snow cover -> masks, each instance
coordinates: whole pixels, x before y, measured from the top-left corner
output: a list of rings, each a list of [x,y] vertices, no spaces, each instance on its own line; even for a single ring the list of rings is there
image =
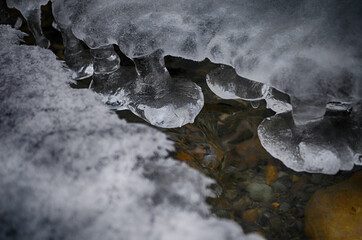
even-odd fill
[[[210,194],[207,187],[212,181],[184,164],[175,161],[167,157],[168,151],[173,149],[172,143],[161,132],[146,126],[126,123],[120,120],[100,102],[97,95],[89,90],[77,90],[69,88],[70,74],[50,51],[34,46],[18,45],[19,39],[25,34],[2,24],[0,30],[0,163],[0,239],[179,239],[242,239],[255,240],[263,238],[255,235],[244,235],[240,227],[231,221],[221,220],[211,216],[207,206],[204,201],[206,196]]]

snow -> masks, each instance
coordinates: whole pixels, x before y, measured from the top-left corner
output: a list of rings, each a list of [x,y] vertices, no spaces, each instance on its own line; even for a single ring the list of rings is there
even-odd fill
[[[70,88],[71,75],[49,50],[34,46],[16,45],[24,34],[8,26],[0,25],[0,133],[0,197],[0,239],[7,239],[179,239],[234,239],[257,240],[263,239],[255,235],[245,235],[237,224],[230,221],[218,219],[211,215],[205,201],[205,197],[211,194],[207,187],[212,181],[184,164],[167,157],[169,151],[173,149],[172,143],[163,134],[152,128],[142,125],[130,124],[120,120],[103,105],[98,95],[89,90],[76,90]]]

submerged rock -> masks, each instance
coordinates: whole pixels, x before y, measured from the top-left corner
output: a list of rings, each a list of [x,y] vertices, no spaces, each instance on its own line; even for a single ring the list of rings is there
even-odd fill
[[[306,235],[316,240],[341,240],[362,239],[362,184],[362,170],[347,180],[327,188],[317,191],[312,197],[308,203],[305,212],[305,229]]]
[[[273,194],[273,191],[271,187],[265,184],[251,183],[251,184],[247,186],[246,190],[250,193],[251,198],[255,200],[255,201],[264,202],[272,202],[275,198]]]

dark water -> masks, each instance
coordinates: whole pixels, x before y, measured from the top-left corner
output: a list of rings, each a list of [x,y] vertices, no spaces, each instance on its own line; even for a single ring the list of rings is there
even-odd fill
[[[207,199],[213,213],[219,217],[233,220],[242,226],[245,232],[257,232],[269,239],[307,239],[304,234],[304,209],[312,194],[319,189],[336,183],[348,178],[356,171],[361,170],[361,166],[349,172],[341,172],[333,176],[319,174],[299,173],[286,168],[281,162],[271,156],[262,148],[257,135],[257,127],[263,119],[274,114],[271,110],[266,109],[264,101],[260,101],[258,108],[253,108],[250,103],[239,100],[223,100],[214,95],[208,88],[205,81],[206,74],[218,66],[207,61],[195,62],[166,56],[166,66],[172,76],[191,79],[202,87],[205,98],[205,106],[193,124],[189,124],[177,129],[159,129],[167,134],[170,140],[175,142],[176,151],[169,154],[214,179],[216,183],[212,187],[216,197]],[[49,5],[43,8],[43,29],[46,36],[52,43],[51,49],[60,59],[64,59],[61,35],[51,27],[52,19]],[[123,120],[150,125],[128,111],[118,111],[117,115]],[[86,79],[71,86],[75,88],[88,88],[91,79]],[[14,19],[21,15],[15,10],[10,10],[10,16]],[[27,44],[34,44],[31,35],[25,39]],[[28,32],[24,21],[20,30]],[[122,56],[125,64],[133,64]]]

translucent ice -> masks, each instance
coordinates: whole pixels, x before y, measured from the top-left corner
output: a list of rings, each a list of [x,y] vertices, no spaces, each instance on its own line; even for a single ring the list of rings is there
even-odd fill
[[[208,74],[206,78],[207,83],[209,87],[215,94],[224,99],[241,99],[245,100],[254,101],[264,99],[268,91],[268,87],[264,84],[257,82],[252,81],[238,76],[233,68],[226,66],[221,66]]]
[[[244,235],[238,224],[212,217],[204,201],[209,192],[206,187],[211,181],[193,169],[166,157],[172,146],[164,134],[146,126],[130,124],[120,120],[98,101],[97,95],[88,90],[72,90],[67,83],[72,79],[49,50],[23,45],[15,45],[22,33],[7,26],[0,25],[0,113],[0,197],[0,239],[7,239],[132,239],[136,240],[143,239],[234,239],[257,240],[263,239],[255,235]]]
[[[292,111],[292,108],[290,98],[288,95],[275,89],[276,88],[269,88],[269,90],[265,97],[265,100],[267,104],[267,108],[271,109],[277,113],[287,112]]]
[[[64,54],[67,65],[73,72],[73,79],[79,80],[93,76],[93,60],[89,50],[84,47],[80,40],[75,37],[72,31],[71,24],[67,16],[70,14],[63,8],[64,0],[52,0],[52,9],[54,17],[56,22],[55,25],[57,29],[61,32],[65,49]]]
[[[354,164],[361,165],[362,143],[362,119],[360,109],[361,105],[353,106],[359,110],[345,113],[344,109],[338,108],[328,111],[325,117],[321,120],[304,125],[296,125],[293,120],[290,112],[282,113],[266,119],[262,122],[258,128],[258,133],[261,142],[264,148],[275,157],[279,159],[288,167],[296,171],[304,171],[316,173],[334,174],[341,170],[351,170]]]
[[[163,52],[159,50],[149,55],[133,59],[137,68],[135,69],[128,67],[119,67],[119,59],[112,46],[98,48],[91,51],[95,59],[95,73],[93,80],[92,88],[103,95],[105,102],[113,106],[117,109],[128,109],[155,126],[169,128],[180,127],[188,123],[192,123],[202,108],[204,103],[203,94],[199,86],[187,79],[171,79],[171,78],[165,66]]]
[[[40,9],[41,5],[45,5],[49,0],[6,0],[7,4],[9,8],[15,8],[19,10],[27,21],[28,26],[35,39],[37,45],[44,48],[49,48],[50,44],[49,40],[45,38],[41,26],[41,15]]]
[[[64,47],[66,47],[64,51],[65,61],[68,67],[73,71],[72,78],[76,80],[81,80],[92,76],[94,71],[93,66],[93,59],[88,49],[85,48],[81,43],[73,34],[70,27],[61,28],[57,25],[62,35]]]
[[[61,32],[65,49],[64,54],[67,65],[73,72],[73,79],[80,80],[92,76],[93,72],[92,60],[89,52],[84,48],[80,42],[73,34],[70,25],[65,20],[63,9],[61,6],[63,2],[62,0],[53,0],[53,10],[58,21],[54,26]],[[41,26],[41,14],[40,10],[41,6],[47,4],[50,0],[7,0],[7,4],[10,8],[14,7],[18,9],[26,19],[28,27],[35,39],[37,45],[44,48],[48,48],[50,44],[49,40],[44,36]]]

